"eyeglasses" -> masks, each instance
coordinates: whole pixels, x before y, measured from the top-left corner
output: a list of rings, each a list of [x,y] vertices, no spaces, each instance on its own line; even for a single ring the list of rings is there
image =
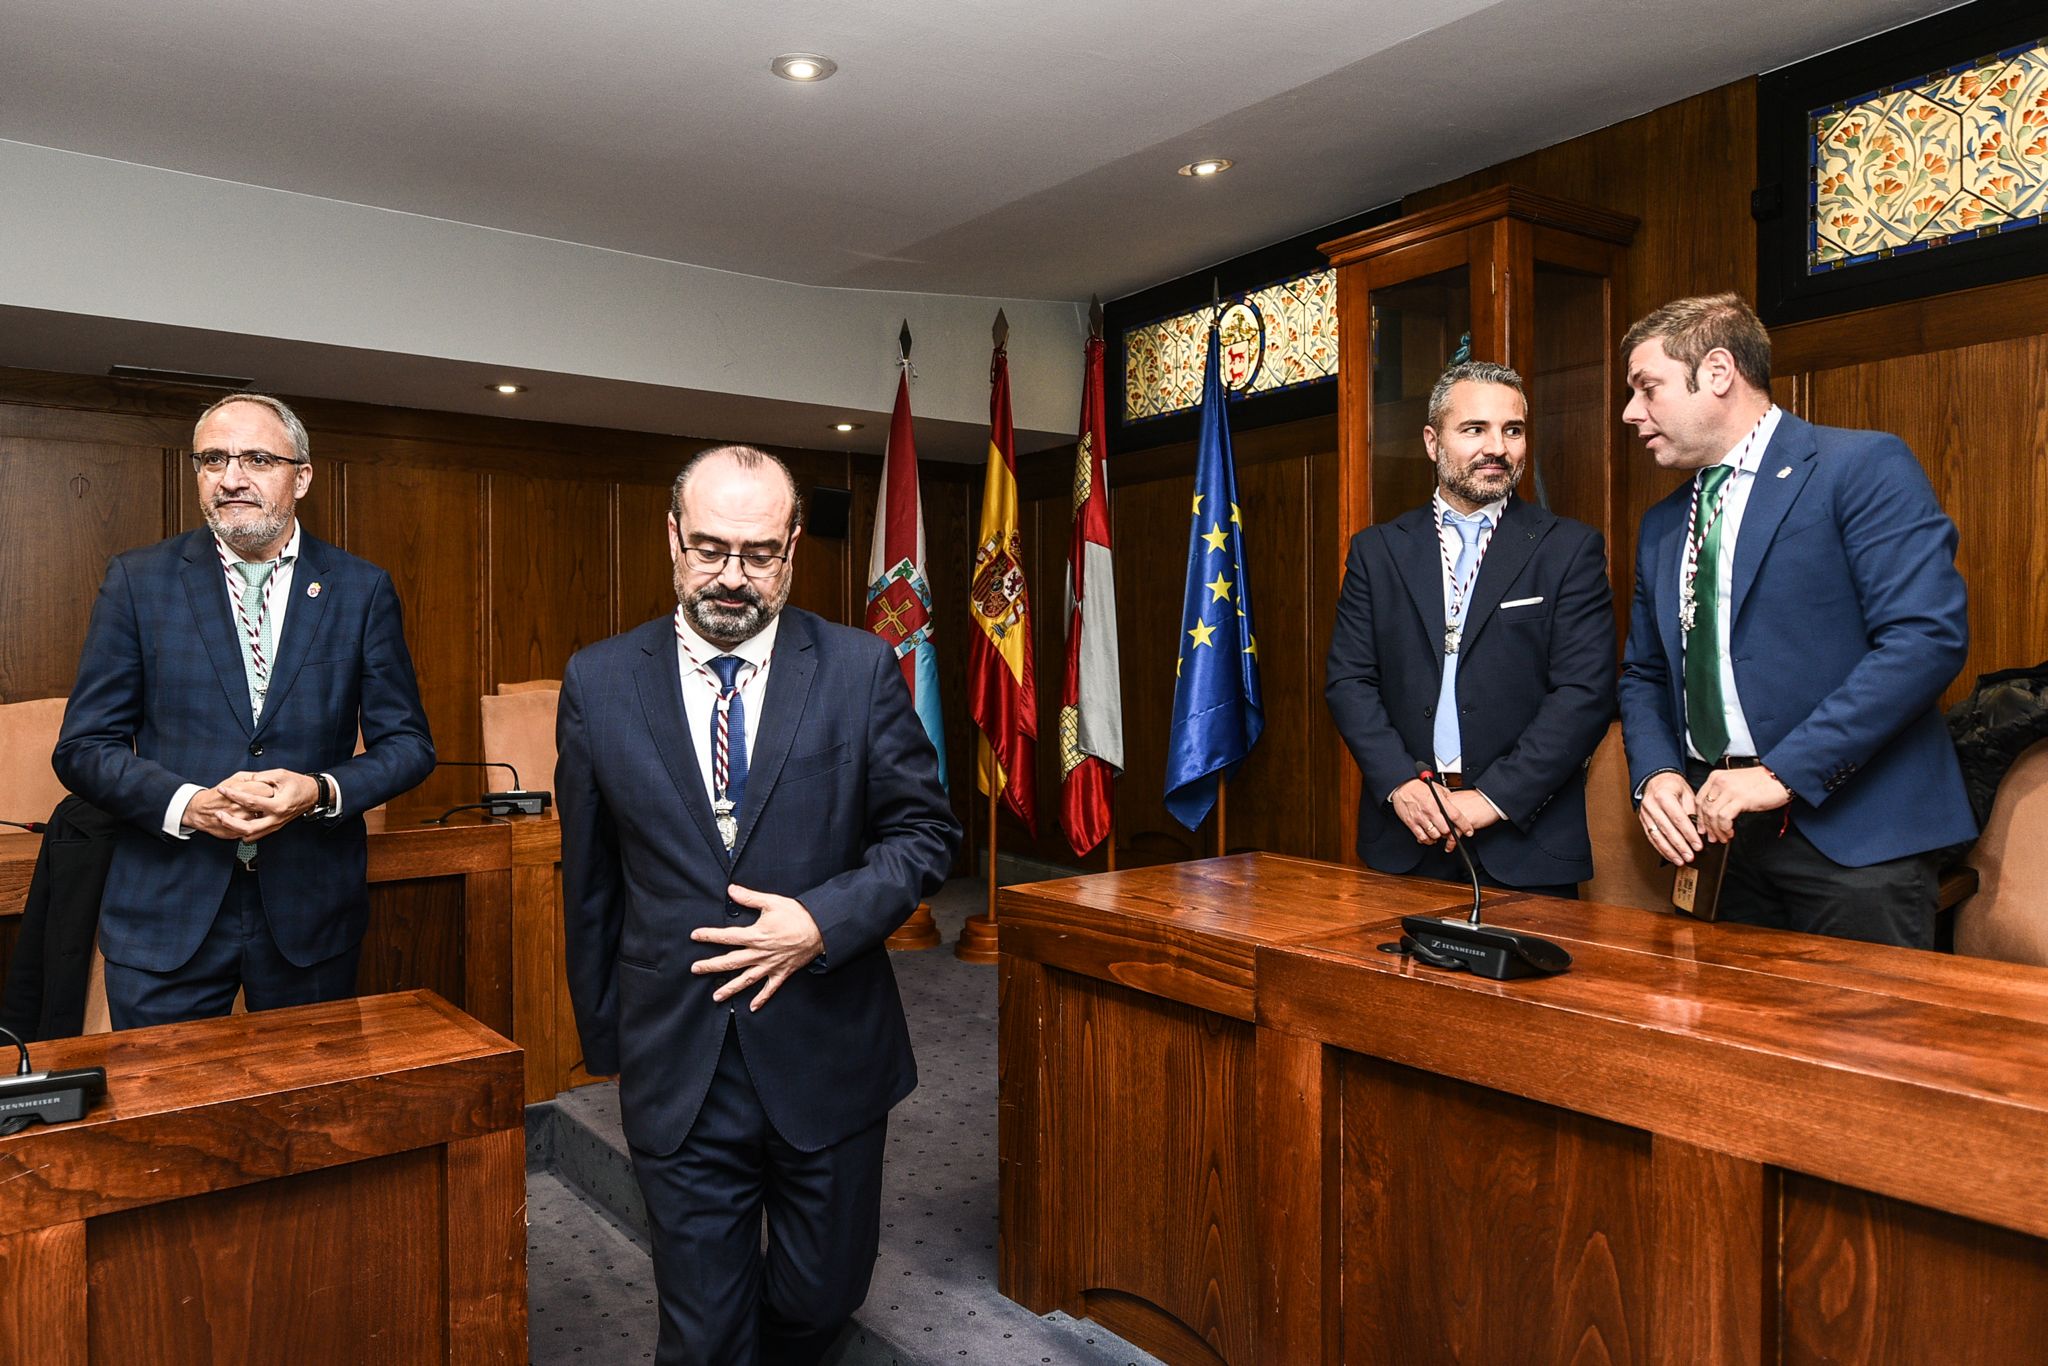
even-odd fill
[[[744,575],[749,578],[764,579],[774,577],[790,559],[790,555],[780,553],[727,551],[705,546],[692,545],[684,547],[685,558],[692,568],[709,573],[723,573],[728,561],[736,559],[740,562]]]
[[[253,475],[262,475],[281,467],[308,465],[310,461],[274,455],[261,450],[233,453],[216,450],[193,452],[191,458],[194,470],[214,474],[223,473],[231,461],[239,461],[244,472]]]

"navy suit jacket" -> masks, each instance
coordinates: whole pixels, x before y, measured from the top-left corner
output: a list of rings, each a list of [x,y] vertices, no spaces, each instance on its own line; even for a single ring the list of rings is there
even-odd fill
[[[1593,528],[1510,497],[1482,562],[1463,629],[1457,680],[1463,776],[1498,806],[1507,819],[1473,837],[1469,850],[1493,877],[1511,886],[1538,886],[1582,882],[1593,874],[1584,803],[1585,766],[1614,714],[1614,618],[1603,539]],[[1326,667],[1326,700],[1363,777],[1358,819],[1357,852],[1372,868],[1398,874],[1413,870],[1425,850],[1386,804],[1390,793],[1433,759],[1434,717],[1442,679],[1445,616],[1441,546],[1430,504],[1359,532],[1352,540]]]
[[[1740,524],[1733,567],[1730,655],[1742,711],[1765,763],[1795,794],[1790,818],[1821,853],[1838,864],[1859,867],[1968,840],[1976,833],[1953,744],[1935,704],[1965,662],[1968,640],[1966,589],[1953,563],[1958,535],[1909,447],[1890,434],[1818,427],[1785,413],[1765,451]],[[1661,769],[1685,769],[1682,633],[1678,623],[1680,563],[1691,485],[1687,482],[1644,515],[1620,699],[1632,787]]]
[[[114,962],[161,973],[178,968],[196,952],[225,896],[236,844],[200,833],[180,841],[162,833],[166,808],[182,783],[211,786],[239,771],[277,768],[335,776],[345,813],[335,821],[301,817],[261,840],[257,870],[271,932],[284,956],[305,967],[359,943],[368,918],[364,811],[417,786],[434,767],[434,750],[403,633],[399,601],[385,571],[304,533],[262,722],[253,724],[244,666],[214,538],[204,528],[115,557],[95,605],[52,766],[66,787],[122,821],[101,907],[101,951]],[[355,755],[358,727],[366,750]]]
[[[660,1157],[686,1138],[708,1088],[729,1021],[733,1019],[755,1088],[778,1134],[801,1150],[815,1151],[871,1125],[915,1087],[916,1073],[901,1003],[883,941],[947,875],[961,835],[893,653],[878,637],[785,608],[775,643],[732,856],[719,839],[685,712],[673,620],[667,616],[578,652],[566,669],[558,714],[557,799],[561,818],[568,977],[588,1070],[619,1074],[625,1134],[635,1147]],[[755,913],[727,901],[728,883],[796,898],[817,922],[826,951],[808,970],[794,973],[758,1014],[748,1010],[752,990],[719,1004],[711,996],[730,974],[692,975],[690,964],[728,951],[689,939],[694,928],[748,924]]]

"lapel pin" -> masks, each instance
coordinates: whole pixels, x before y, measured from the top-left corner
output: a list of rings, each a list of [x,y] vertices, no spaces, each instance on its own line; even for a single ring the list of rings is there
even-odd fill
[[[1779,479],[1783,479],[1788,478],[1792,471],[1791,467],[1788,465],[1781,468],[1777,473],[1775,477]]]
[[[308,586],[307,591],[308,598],[317,598],[323,589],[321,585],[317,580]]]

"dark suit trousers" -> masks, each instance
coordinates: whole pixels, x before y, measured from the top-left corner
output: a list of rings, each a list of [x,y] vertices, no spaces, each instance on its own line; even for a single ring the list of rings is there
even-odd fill
[[[1939,894],[1938,854],[1918,854],[1856,868],[1838,864],[1820,853],[1781,809],[1738,816],[1718,905],[1719,920],[1922,949],[1932,949]],[[1687,773],[1696,790],[1710,771],[1694,760]]]
[[[822,1359],[866,1297],[878,1248],[886,1119],[818,1152],[801,1152],[778,1136],[758,1099],[735,1026],[728,1026],[711,1084],[691,1130],[677,1152],[659,1157],[634,1148],[633,1164],[648,1210],[661,1319],[656,1360],[660,1366],[807,1366]],[[765,1257],[762,1248],[762,1213],[769,1229]]]
[[[155,972],[106,961],[105,984],[111,1026],[117,1030],[228,1015],[239,987],[250,1011],[345,999],[355,994],[361,945],[303,968],[285,958],[271,935],[256,874],[238,869],[231,876],[226,894],[205,939],[189,962],[167,972]]]

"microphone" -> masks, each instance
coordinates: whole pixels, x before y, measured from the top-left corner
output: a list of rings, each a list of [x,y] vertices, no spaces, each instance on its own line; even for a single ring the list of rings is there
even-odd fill
[[[98,1067],[51,1072],[32,1071],[26,1044],[11,1031],[0,1027],[0,1033],[13,1041],[19,1051],[19,1063],[14,1075],[0,1078],[0,1135],[16,1133],[32,1122],[60,1123],[80,1119],[106,1091],[105,1069]]]
[[[500,761],[449,760],[437,760],[436,766],[458,766],[507,769],[511,773],[512,785],[508,790],[484,792],[481,802],[472,806],[458,807],[453,810],[480,809],[492,816],[519,814],[538,816],[545,813],[551,803],[551,794],[545,791],[529,791],[523,788],[516,767]],[[431,823],[444,822],[451,811]]]
[[[1472,883],[1473,901],[1468,923],[1474,926],[1481,925],[1482,889],[1477,869],[1464,839],[1457,839],[1456,847],[1467,869]],[[1417,774],[1424,782],[1447,827],[1455,834],[1456,828],[1438,792],[1436,775],[1427,763],[1417,763]]]
[[[1403,936],[1397,948],[1427,965],[1448,970],[1463,970],[1498,981],[1567,972],[1573,960],[1559,945],[1531,934],[1481,924],[1481,884],[1477,869],[1463,839],[1456,845],[1472,879],[1473,903],[1469,917],[1463,920],[1416,915],[1402,917]],[[1417,773],[1431,792],[1432,798],[1448,826],[1456,829],[1438,792],[1435,772],[1425,763],[1417,763]]]
[[[44,833],[48,827],[42,822],[19,822],[8,820],[0,820],[0,825],[19,829],[34,833]]]

